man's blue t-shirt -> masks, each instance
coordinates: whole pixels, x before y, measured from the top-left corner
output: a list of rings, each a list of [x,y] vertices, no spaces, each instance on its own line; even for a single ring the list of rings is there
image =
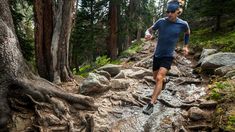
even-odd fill
[[[159,33],[157,45],[155,51],[155,57],[173,57],[175,47],[179,37],[180,33],[185,32],[189,29],[189,26],[187,22],[179,18],[174,22],[169,21],[167,18],[162,18],[158,20],[152,27],[153,30],[158,30],[158,35]]]

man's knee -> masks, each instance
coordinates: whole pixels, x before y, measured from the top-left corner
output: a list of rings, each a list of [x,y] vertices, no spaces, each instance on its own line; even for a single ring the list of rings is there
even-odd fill
[[[158,74],[156,77],[157,82],[158,81],[162,81],[164,78],[165,77],[161,74]]]

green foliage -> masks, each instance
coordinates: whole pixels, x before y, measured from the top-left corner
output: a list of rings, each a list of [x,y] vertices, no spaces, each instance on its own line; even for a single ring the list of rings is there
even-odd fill
[[[219,51],[230,52],[235,52],[235,40],[234,42],[235,34],[235,30],[229,31],[215,32],[211,32],[211,28],[206,28],[202,29],[199,29],[195,31],[193,31],[191,37],[190,36],[190,41],[192,48],[199,48],[197,47],[206,48],[215,48],[219,50]],[[223,25],[224,29],[226,29],[226,26],[228,25]],[[234,26],[235,28],[235,23]]]
[[[117,64],[121,63],[117,60],[111,62],[110,59],[111,58],[109,58],[105,55],[103,56],[99,56],[97,57],[95,62],[90,62],[92,63],[82,65],[79,69],[79,70],[75,68],[73,68],[73,74],[77,74],[83,76],[83,77],[87,77],[88,74],[96,69],[105,65],[108,64],[112,63],[113,64]]]
[[[142,46],[141,47],[142,41],[136,41],[138,42],[134,42],[131,46],[131,47],[126,50],[122,52],[120,56],[123,57],[128,57],[135,54],[139,51],[140,51]]]
[[[225,129],[227,131],[235,131],[235,115],[231,115],[228,117],[228,121]]]
[[[101,56],[97,57],[95,63],[96,67],[100,67],[110,63],[110,58],[106,58],[108,57],[105,55],[103,56]]]
[[[10,0],[10,4],[13,20],[15,27],[16,34],[18,38],[19,42],[24,58],[28,61],[32,63],[33,63],[34,55],[34,39],[33,20],[33,12],[32,1],[30,0],[27,1],[17,0],[16,1]]]
[[[210,87],[211,91],[209,95],[210,95],[210,98],[215,100],[219,101],[234,100],[235,98],[235,83],[231,81],[219,81],[221,82],[216,82],[212,85]]]

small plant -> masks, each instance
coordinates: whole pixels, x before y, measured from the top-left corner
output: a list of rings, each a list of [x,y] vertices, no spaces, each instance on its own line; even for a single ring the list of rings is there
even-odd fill
[[[225,82],[220,81],[222,82],[215,82],[211,87],[210,98],[218,101],[219,100],[228,99],[232,99],[235,92],[234,84],[228,81],[223,81]]]
[[[109,58],[105,55],[103,56],[101,56],[97,57],[95,63],[96,67],[100,67],[110,63],[110,58]]]
[[[227,131],[235,131],[235,115],[232,115],[228,117],[228,120],[227,125],[225,129]]]

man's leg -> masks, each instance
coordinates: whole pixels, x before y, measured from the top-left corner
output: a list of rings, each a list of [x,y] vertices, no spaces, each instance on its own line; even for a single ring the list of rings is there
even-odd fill
[[[153,108],[157,98],[161,91],[162,90],[163,82],[164,79],[168,70],[166,68],[162,67],[160,67],[160,69],[153,72],[153,77],[155,78],[156,84],[152,95],[151,102],[144,108],[143,113],[146,114],[150,115],[153,111]]]
[[[163,82],[166,75],[168,71],[166,68],[162,67],[159,67],[161,68],[157,71],[154,71],[154,75],[153,75],[155,79],[156,83],[152,96],[150,104],[151,103],[153,104],[156,103],[156,101],[161,91],[163,86]]]

